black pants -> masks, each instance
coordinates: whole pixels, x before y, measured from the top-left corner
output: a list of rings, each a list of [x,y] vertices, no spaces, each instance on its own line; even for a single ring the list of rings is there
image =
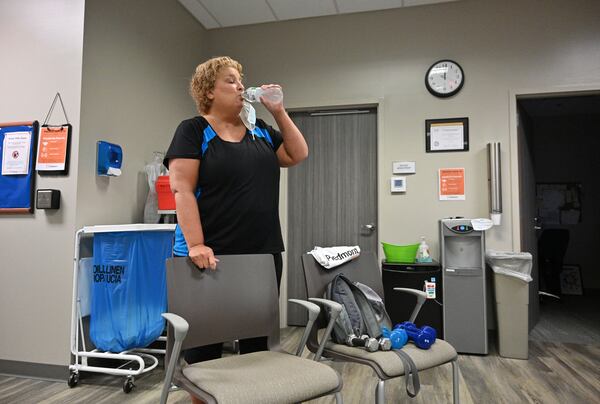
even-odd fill
[[[185,350],[183,354],[185,359],[188,364],[215,359],[221,358],[222,355],[223,343],[218,343],[209,345],[197,347]],[[267,337],[257,337],[253,338],[243,339],[239,341],[240,353],[243,354],[268,350]],[[280,284],[282,273],[282,257],[281,253],[273,254],[275,266],[278,290],[279,295]]]

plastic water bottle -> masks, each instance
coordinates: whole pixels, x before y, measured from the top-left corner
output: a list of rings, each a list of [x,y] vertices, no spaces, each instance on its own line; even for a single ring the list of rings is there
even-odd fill
[[[243,98],[252,103],[259,102],[261,97],[263,97],[269,101],[275,103],[281,102],[283,98],[283,93],[280,87],[272,87],[265,89],[258,87],[249,87],[242,94]]]
[[[416,258],[416,262],[424,262],[422,263],[432,262],[432,259],[430,255],[429,248],[425,240],[425,237],[421,237],[421,242],[418,248]]]

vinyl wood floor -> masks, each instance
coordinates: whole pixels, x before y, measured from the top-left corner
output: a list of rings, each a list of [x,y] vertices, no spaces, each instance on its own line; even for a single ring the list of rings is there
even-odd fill
[[[544,303],[541,320],[531,333],[529,345],[530,357],[528,361],[499,358],[493,340],[490,354],[486,356],[470,355],[461,355],[459,359],[460,371],[460,395],[462,403],[534,403],[587,404],[600,403],[600,318],[598,314],[600,299],[583,297],[567,303]],[[55,382],[12,377],[0,376],[0,403],[137,403],[157,403],[160,396],[160,385],[163,374],[162,368],[136,379],[136,388],[129,394],[124,394],[121,388],[123,378],[95,374],[83,377],[76,388],[70,389],[65,382]],[[391,403],[449,403],[452,399],[451,365],[420,372],[422,388],[417,398],[409,399],[403,393],[402,379],[386,383],[386,402]],[[366,366],[342,363],[332,363],[333,367],[341,373],[344,379],[343,397],[346,404],[367,404],[373,402],[376,380],[372,371]],[[299,339],[302,329],[288,328],[282,331],[283,347],[292,352]],[[170,394],[168,403],[190,403],[186,392],[177,391]],[[334,399],[329,397],[309,402],[313,404],[333,403]]]

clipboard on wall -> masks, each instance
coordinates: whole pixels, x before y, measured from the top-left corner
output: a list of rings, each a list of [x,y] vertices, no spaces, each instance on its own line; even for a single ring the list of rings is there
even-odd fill
[[[34,204],[35,162],[37,139],[39,125],[37,121],[23,122],[0,123],[0,165],[1,169],[0,174],[0,214],[13,213],[33,213]]]
[[[49,111],[43,123],[39,128],[36,163],[36,169],[40,175],[67,175],[69,170],[71,140],[72,134],[72,127],[68,119],[60,93],[57,93],[53,101]],[[67,123],[56,125],[52,125],[48,123],[58,99]]]

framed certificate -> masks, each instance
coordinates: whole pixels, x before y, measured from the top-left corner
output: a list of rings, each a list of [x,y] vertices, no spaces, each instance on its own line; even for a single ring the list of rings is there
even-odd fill
[[[469,151],[469,139],[468,118],[462,118],[436,119],[425,120],[426,149],[426,153],[437,152]]]

